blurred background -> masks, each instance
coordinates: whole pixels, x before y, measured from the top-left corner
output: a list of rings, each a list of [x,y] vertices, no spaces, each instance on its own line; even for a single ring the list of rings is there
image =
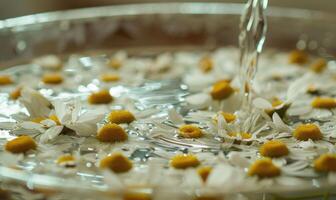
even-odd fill
[[[57,10],[62,10],[78,8],[100,6],[117,4],[134,3],[159,2],[163,0],[0,0],[0,19],[4,19],[19,16],[36,13]],[[271,6],[277,6],[299,8],[304,8],[308,9],[319,10],[336,13],[336,0],[269,0]],[[221,2],[242,3],[247,1],[245,0],[218,0],[215,2]]]

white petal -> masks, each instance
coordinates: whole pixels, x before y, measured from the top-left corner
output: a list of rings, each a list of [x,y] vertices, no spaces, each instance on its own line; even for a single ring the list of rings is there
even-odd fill
[[[291,116],[297,116],[304,115],[312,111],[312,107],[307,105],[305,106],[290,107],[289,110],[288,108],[287,114]]]
[[[54,55],[47,55],[45,56],[44,56],[34,59],[33,63],[34,63],[44,68],[49,69],[55,70],[60,68],[62,66],[62,62],[61,59]]]
[[[50,106],[51,104],[48,99],[47,99],[41,94],[37,91],[27,87],[24,87],[21,91],[21,96],[19,100],[26,108],[28,111],[30,115],[30,117],[45,117],[49,115],[50,111]]]
[[[98,110],[88,110],[88,111],[84,113],[79,116],[77,122],[82,123],[94,123],[94,124],[99,122],[99,121],[103,120],[103,119],[105,115],[106,111],[101,109],[96,109]]]
[[[186,102],[190,104],[192,106],[199,109],[204,108],[210,105],[211,101],[211,98],[209,94],[203,93],[199,93],[197,94],[191,95],[185,98]]]
[[[6,166],[12,167],[16,165],[18,161],[19,161],[23,159],[23,155],[21,154],[15,154],[9,153],[5,151],[1,153],[0,154],[0,164]]]
[[[41,135],[40,140],[41,143],[45,143],[52,140],[58,136],[61,132],[63,128],[63,126],[56,126],[49,128],[46,132]]]
[[[263,110],[266,109],[270,109],[272,108],[272,104],[266,100],[262,98],[257,98],[253,100],[253,104],[256,108],[263,109]]]
[[[118,176],[114,173],[108,170],[104,170],[103,174],[104,178],[104,182],[110,187],[110,189],[117,191],[122,191],[124,187],[123,183],[121,181]]]
[[[303,86],[307,85],[308,80],[312,77],[310,75],[306,75],[294,81],[289,87],[287,91],[287,101],[290,102],[294,101],[297,97],[306,91],[306,87]]]
[[[26,129],[42,130],[43,126],[41,124],[33,122],[27,121],[23,122],[19,125],[23,128]]]
[[[232,163],[234,165],[238,166],[242,168],[245,168],[249,166],[250,164],[250,162],[245,157],[241,156],[241,154],[237,152],[230,152],[228,156],[229,158],[230,163]]]
[[[8,130],[9,129],[13,129],[16,125],[18,123],[14,122],[0,122],[0,129],[4,129]]]
[[[276,127],[277,130],[281,132],[285,132],[290,133],[292,132],[291,128],[284,123],[280,117],[275,111],[272,117],[273,122]]]
[[[39,123],[48,127],[51,127],[56,125],[56,122],[55,121],[50,119],[45,119],[47,120],[43,120]]]
[[[224,186],[228,187],[226,189],[232,188],[235,184],[241,181],[241,177],[239,174],[238,170],[235,170],[232,166],[221,164],[219,165],[217,165],[210,174],[207,180],[207,185],[210,187],[221,187],[225,188]]]
[[[184,124],[184,121],[182,116],[178,113],[177,113],[175,109],[169,109],[168,112],[168,116],[169,120],[173,122],[176,125],[180,125]]]
[[[328,118],[332,116],[332,112],[330,110],[324,109],[312,109],[312,112],[308,115],[310,116],[306,116],[304,117],[311,118],[317,118],[319,119],[324,118]]]
[[[97,130],[97,125],[95,124],[84,123],[70,122],[71,123],[66,123],[65,126],[75,131],[78,136],[84,136],[86,137],[95,134]]]
[[[184,174],[184,180],[187,187],[198,188],[201,186],[202,186],[203,181],[202,180],[197,172],[193,169],[188,169],[190,170],[186,170]]]
[[[69,113],[65,112],[67,111],[66,108],[65,103],[58,99],[59,100],[56,100],[52,102],[55,110],[55,115],[57,116],[61,123],[63,123],[69,119],[65,119],[65,116]]]

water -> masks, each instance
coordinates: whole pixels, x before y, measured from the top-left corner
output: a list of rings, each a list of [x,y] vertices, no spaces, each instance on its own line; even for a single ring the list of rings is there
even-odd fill
[[[240,61],[239,76],[241,84],[242,106],[242,110],[250,111],[252,106],[251,100],[252,102],[252,86],[253,80],[257,71],[258,58],[260,53],[262,52],[264,42],[265,42],[267,28],[265,12],[266,8],[267,8],[268,0],[248,0],[243,13],[241,17],[240,28],[239,42],[240,52]]]

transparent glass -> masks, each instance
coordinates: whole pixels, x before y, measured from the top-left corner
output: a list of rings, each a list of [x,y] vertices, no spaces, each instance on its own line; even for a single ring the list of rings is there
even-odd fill
[[[154,4],[134,4],[92,8],[46,13],[21,17],[0,21],[0,67],[5,68],[28,61],[35,57],[46,54],[55,54],[64,55],[81,52],[112,51],[122,48],[136,54],[146,51],[156,53],[171,49],[213,49],[220,46],[233,45],[237,46],[238,42],[239,20],[243,5],[237,4],[213,3],[156,3]],[[331,58],[336,54],[336,15],[297,9],[268,8],[268,21],[269,25],[267,39],[265,48],[289,49],[298,48],[304,48],[316,54]],[[96,198],[98,194],[103,196],[99,199],[107,198],[111,200],[111,192],[103,185],[92,185],[75,180],[47,175],[33,174],[15,169],[0,166],[0,181],[8,185],[23,185],[32,190],[49,195],[60,192],[84,199]],[[305,193],[320,194],[326,192],[320,188],[328,189],[327,185],[313,185],[309,188],[274,188],[268,191],[241,191],[253,194],[282,194],[285,190],[287,196]],[[151,193],[151,188],[141,188],[136,190]],[[172,191],[168,188],[165,192]]]

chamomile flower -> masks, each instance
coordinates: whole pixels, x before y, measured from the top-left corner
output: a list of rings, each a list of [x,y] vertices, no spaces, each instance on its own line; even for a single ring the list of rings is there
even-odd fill
[[[151,131],[149,135],[152,138],[156,138],[161,139],[163,143],[167,143],[171,145],[178,144],[196,148],[209,147],[218,147],[218,142],[213,139],[213,135],[207,133],[207,126],[200,124],[192,124],[188,123],[187,119],[184,119],[182,115],[180,115],[177,111],[173,109],[168,109],[168,120],[163,119],[163,120],[159,119],[156,123],[154,118],[154,127]]]

